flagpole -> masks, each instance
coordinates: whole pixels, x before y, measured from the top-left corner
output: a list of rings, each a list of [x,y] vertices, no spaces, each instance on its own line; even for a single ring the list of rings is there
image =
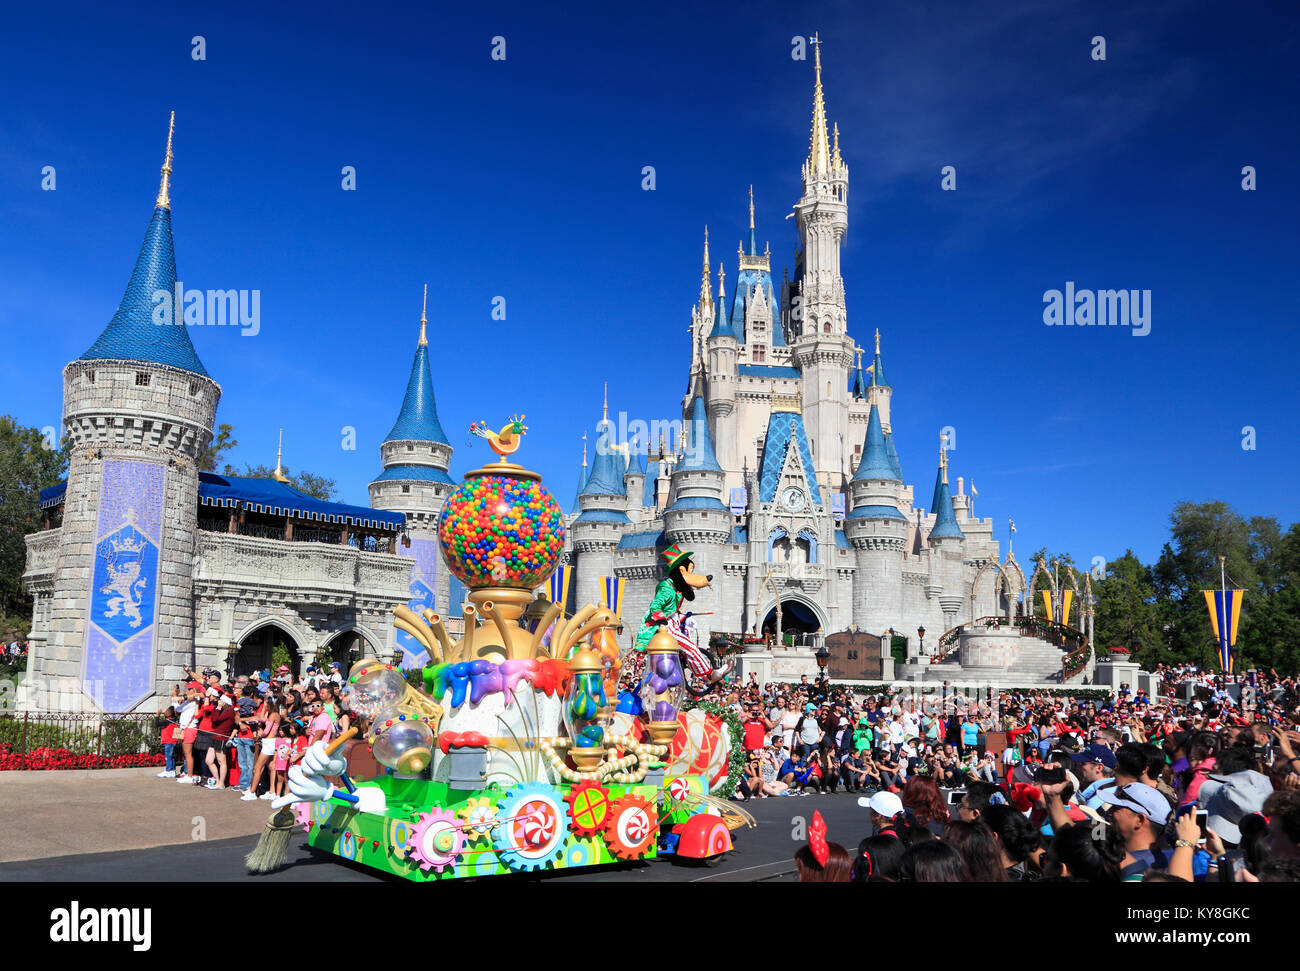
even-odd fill
[[[1223,662],[1225,669],[1225,675],[1230,675],[1231,660],[1230,655],[1230,649],[1228,645],[1229,633],[1227,625],[1226,574],[1225,566],[1226,556],[1219,555],[1221,570],[1221,594],[1219,606],[1221,650]]]

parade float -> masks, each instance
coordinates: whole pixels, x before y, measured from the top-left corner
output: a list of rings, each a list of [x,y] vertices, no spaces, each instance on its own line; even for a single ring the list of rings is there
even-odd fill
[[[274,804],[306,830],[311,847],[416,882],[567,869],[669,856],[714,863],[732,848],[732,831],[753,820],[722,797],[734,739],[722,716],[698,708],[683,712],[684,676],[679,644],[663,627],[648,642],[635,705],[618,705],[621,658],[614,634],[621,621],[612,611],[589,604],[569,617],[536,593],[560,562],[565,533],[560,507],[537,474],[505,459],[517,449],[525,428],[518,417],[497,433],[478,423],[471,431],[489,440],[499,459],[469,473],[444,504],[437,531],[446,566],[467,586],[463,634],[454,640],[436,612],[395,609],[395,624],[426,647],[433,662],[423,670],[424,691],[413,688],[395,666],[372,660],[357,664],[348,674],[349,707],[369,724],[361,754],[317,743],[290,773],[291,794]]]

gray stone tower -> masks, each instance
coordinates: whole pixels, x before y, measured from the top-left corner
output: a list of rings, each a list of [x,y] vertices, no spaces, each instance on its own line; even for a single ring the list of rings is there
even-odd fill
[[[947,475],[946,451],[941,450],[938,485],[933,505],[936,519],[927,539],[930,557],[927,594],[938,599],[945,632],[963,618],[961,613],[966,603],[966,587],[963,573],[964,563],[965,535],[956,520]]]
[[[431,371],[427,333],[427,288],[426,284],[417,345],[403,402],[397,420],[380,447],[383,470],[368,486],[370,507],[405,513],[407,530],[396,551],[415,560],[410,586],[412,598],[407,605],[418,613],[427,607],[446,617],[460,605],[449,605],[449,577],[443,568],[437,542],[437,520],[446,499],[455,484],[448,471],[453,450],[437,416]],[[423,649],[415,639],[399,629],[396,641],[408,653],[403,666],[426,663],[428,658],[420,659]]]
[[[720,499],[724,486],[725,474],[714,453],[703,397],[696,397],[687,416],[688,439],[682,461],[677,464],[671,475],[672,501],[663,512],[665,541],[694,553],[694,572],[714,576],[713,598],[736,602],[743,598],[743,591],[726,589],[723,580],[723,550],[731,535],[730,512]],[[717,617],[702,616],[696,621],[700,645],[706,645]],[[708,606],[708,593],[699,609],[712,611],[717,605]]]
[[[604,602],[603,577],[613,575],[613,552],[630,520],[626,512],[628,503],[625,481],[627,464],[613,439],[614,427],[609,420],[606,400],[602,419],[597,429],[597,439],[590,474],[579,496],[580,514],[569,527],[573,552],[577,555],[576,586],[576,600],[570,608],[571,612],[588,603],[600,605]]]
[[[89,350],[64,368],[63,425],[72,446],[46,641],[34,641],[26,703],[32,707],[93,708],[108,712],[154,709],[188,664],[213,663],[213,658],[195,658],[192,565],[197,524],[198,458],[210,442],[221,388],[207,373],[193,347],[176,300],[178,288],[171,227],[170,186],[173,135],[170,129],[155,208],[133,271],[115,315]]]
[[[833,147],[827,140],[827,122],[821,78],[820,47],[815,45],[815,86],[810,153],[802,168],[803,193],[795,208],[802,245],[796,272],[798,305],[790,310],[794,363],[800,369],[804,419],[817,478],[831,492],[840,491],[844,486],[843,443],[849,441],[848,414],[842,398],[854,360],[853,341],[848,337],[844,288],[840,267],[840,244],[847,227],[848,170],[839,153],[837,127]]]
[[[870,410],[867,433],[861,461],[850,483],[852,508],[845,521],[845,535],[853,548],[856,565],[853,587],[853,616],[859,625],[871,634],[879,634],[896,623],[903,614],[902,591],[902,570],[908,523],[896,504],[901,483],[889,456],[878,409],[873,403]]]

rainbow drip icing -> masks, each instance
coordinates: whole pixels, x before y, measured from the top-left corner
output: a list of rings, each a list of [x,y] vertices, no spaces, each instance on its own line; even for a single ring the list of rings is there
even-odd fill
[[[533,688],[550,696],[565,689],[571,672],[566,661],[546,658],[538,659],[505,660],[499,664],[485,659],[477,659],[473,661],[431,665],[423,669],[424,689],[436,699],[451,691],[450,708],[459,708],[468,699],[471,704],[478,705],[489,693],[506,693],[506,705],[510,705],[512,696],[521,680],[529,681]]]

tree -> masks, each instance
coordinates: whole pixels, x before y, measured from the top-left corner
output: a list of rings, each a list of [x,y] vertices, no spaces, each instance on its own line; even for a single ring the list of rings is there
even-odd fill
[[[1133,659],[1150,668],[1162,660],[1171,661],[1173,657],[1165,657],[1164,641],[1161,635],[1158,605],[1151,567],[1142,563],[1129,548],[1122,557],[1108,562],[1104,577],[1093,581],[1095,601],[1095,642],[1101,650],[1117,646],[1137,649]]]
[[[304,471],[294,476],[286,465],[281,464],[280,470],[282,475],[289,480],[289,485],[303,494],[326,501],[332,500],[337,492],[336,480]],[[222,475],[261,478],[272,478],[274,469],[265,465],[247,466],[240,473],[227,464]]]
[[[1033,553],[1027,562],[1027,571],[1035,588],[1027,592],[1030,599],[1029,614],[1043,620],[1050,620],[1046,614],[1046,609],[1039,591],[1051,589],[1050,580],[1041,576],[1034,582],[1033,578],[1041,558],[1049,572],[1057,576],[1062,590],[1072,589],[1067,573],[1067,567],[1074,568],[1072,555],[1068,553],[1052,554],[1044,547]],[[1075,616],[1074,611],[1079,605],[1076,600],[1071,606],[1071,616]],[[1068,626],[1081,628],[1082,624],[1076,622]]]
[[[233,438],[233,425],[223,423],[218,426],[217,433],[198,459],[197,466],[202,471],[214,472],[227,452],[237,447],[239,443]]]
[[[42,489],[55,485],[66,477],[71,444],[66,440],[55,448],[51,448],[39,429],[22,426],[9,416],[0,416],[0,615],[29,610],[21,588],[21,576],[27,559],[24,537],[40,528],[41,518],[39,495]]]

